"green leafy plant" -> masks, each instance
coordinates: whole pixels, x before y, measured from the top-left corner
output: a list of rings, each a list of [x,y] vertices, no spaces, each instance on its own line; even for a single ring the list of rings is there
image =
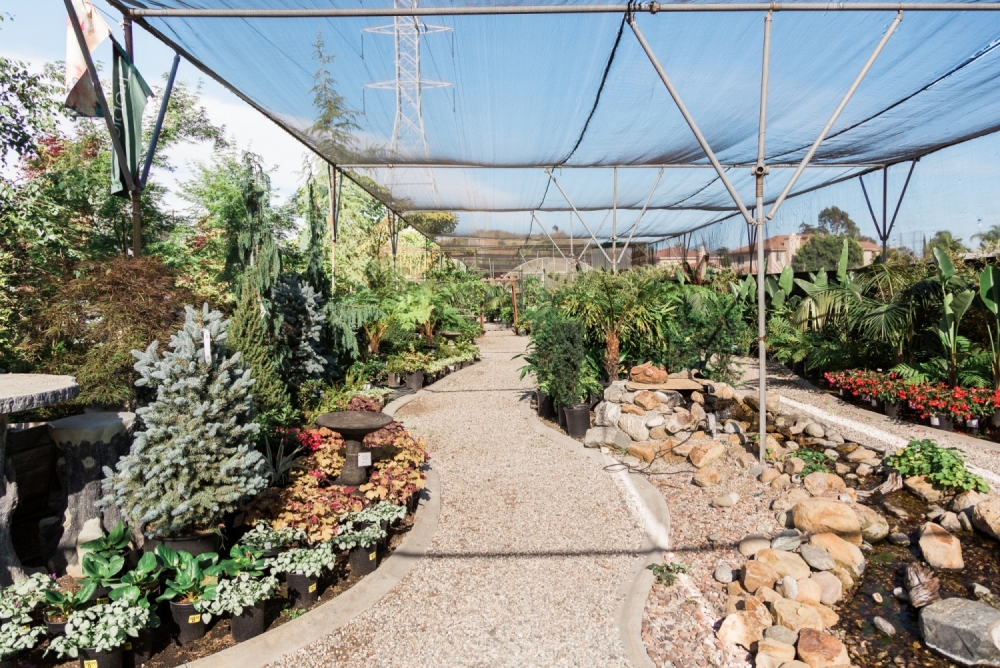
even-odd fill
[[[75,592],[65,593],[51,589],[44,594],[46,599],[44,610],[46,620],[54,622],[65,622],[74,611],[82,609],[88,606],[93,595],[97,588],[97,583],[91,581]]]
[[[266,522],[260,521],[240,539],[240,544],[259,550],[264,551],[279,548],[283,548],[298,542],[306,542],[306,533],[300,529],[289,527],[278,529],[273,528]]]
[[[234,577],[241,574],[248,574],[254,577],[260,577],[268,564],[268,559],[262,558],[263,551],[245,545],[237,544],[230,549],[229,558],[221,561],[217,564],[206,569],[205,574],[215,576],[224,573],[230,577]]]
[[[325,542],[314,547],[308,548],[294,548],[281,553],[273,561],[271,565],[271,574],[284,573],[293,573],[315,578],[320,577],[324,570],[332,570],[336,563],[336,554],[331,543]]]
[[[162,560],[165,570],[170,571],[171,577],[166,578],[164,591],[156,600],[161,601],[169,601],[179,598],[179,603],[193,603],[199,600],[204,594],[208,586],[212,584],[210,575],[205,571],[217,563],[219,556],[215,553],[207,553],[195,556],[183,551],[176,551],[163,544],[157,546],[155,553]]]
[[[235,578],[224,580],[213,586],[208,587],[205,593],[194,605],[197,611],[210,615],[219,615],[226,613],[236,616],[241,615],[246,608],[252,607],[258,603],[272,598],[278,587],[278,580],[273,575],[254,574],[250,572],[241,572]]]
[[[666,586],[671,586],[675,583],[677,574],[681,573],[685,573],[689,571],[689,567],[683,564],[675,562],[665,564],[651,564],[647,566],[647,569],[652,571],[659,584]]]
[[[150,609],[132,605],[125,600],[104,604],[100,604],[71,613],[65,628],[65,634],[52,639],[45,653],[54,652],[61,658],[67,656],[78,657],[80,648],[94,648],[101,651],[111,651],[120,647],[125,643],[128,637],[137,637],[140,630],[150,625],[151,621]]]
[[[790,456],[799,458],[807,463],[799,475],[804,477],[814,472],[830,472],[828,464],[834,459],[820,451],[805,449],[801,449],[791,453]]]
[[[897,451],[884,459],[884,463],[905,477],[914,476],[924,476],[933,484],[941,488],[959,491],[976,490],[982,492],[989,492],[989,486],[981,477],[969,471],[966,467],[964,456],[960,450],[953,448],[942,448],[931,440],[912,440],[907,447]]]
[[[386,531],[382,529],[381,524],[374,524],[361,529],[355,529],[353,522],[346,522],[340,526],[340,532],[331,542],[337,546],[340,550],[347,551],[359,547],[366,548],[370,547],[386,537]]]
[[[989,265],[982,271],[979,278],[981,299],[988,311],[993,317],[993,328],[987,322],[986,327],[990,346],[990,368],[992,373],[993,389],[1000,390],[1000,268],[994,265]]]
[[[386,522],[393,524],[405,517],[407,511],[405,506],[394,504],[388,501],[381,501],[356,513],[348,515],[347,521],[357,523],[364,523],[379,524]]]
[[[30,650],[36,646],[46,632],[45,628],[41,626],[32,626],[11,621],[4,623],[0,627],[0,660],[8,659],[23,651]]]
[[[81,581],[84,585],[93,583],[97,586],[110,586],[115,583],[125,564],[125,560],[123,556],[115,554],[107,555],[92,552],[84,554],[82,565],[82,570],[85,577]]]
[[[34,573],[27,578],[7,587],[0,589],[0,618],[21,624],[28,624],[33,610],[46,599],[46,592],[57,590],[58,586],[53,576],[42,573]]]
[[[576,320],[559,320],[552,323],[552,334],[555,341],[550,362],[551,366],[550,390],[554,400],[563,406],[570,407],[578,405],[584,397],[582,378],[586,361],[585,330],[583,323]]]
[[[159,588],[162,569],[162,563],[160,559],[155,553],[146,552],[139,560],[135,568],[125,573],[116,584],[113,584],[109,596],[112,601],[128,600],[138,605],[148,604],[148,595]]]
[[[108,534],[94,540],[81,544],[80,548],[101,556],[107,559],[113,556],[123,556],[128,549],[130,540],[130,536],[125,527],[123,522],[119,521],[112,531]]]

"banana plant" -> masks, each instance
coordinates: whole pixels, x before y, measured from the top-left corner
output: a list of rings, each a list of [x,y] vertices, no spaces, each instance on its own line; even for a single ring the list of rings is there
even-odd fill
[[[770,276],[766,278],[765,285],[765,290],[766,294],[770,299],[770,306],[772,310],[781,310],[791,297],[794,286],[794,276],[792,267],[786,265],[777,278]]]
[[[975,295],[974,290],[949,291],[957,272],[948,255],[940,247],[934,247],[933,251],[938,271],[938,277],[942,292],[943,314],[937,328],[937,335],[943,346],[948,370],[948,381],[951,386],[958,385],[958,372],[960,364],[971,354],[975,353],[965,338],[958,335],[961,320],[971,305]]]
[[[856,283],[852,274],[848,272],[848,263],[849,251],[848,240],[845,239],[837,269],[834,282],[830,282],[827,270],[821,269],[817,274],[810,274],[810,280],[795,279],[795,283],[806,293],[806,297],[799,302],[792,320],[793,324],[802,329],[823,330],[828,319],[839,314],[846,314],[853,304],[860,299],[862,287]]]
[[[994,390],[1000,390],[1000,268],[993,266],[988,266],[981,273],[979,278],[980,290],[980,296],[988,311],[993,315],[994,328],[987,323],[987,330],[992,353],[991,367]]]

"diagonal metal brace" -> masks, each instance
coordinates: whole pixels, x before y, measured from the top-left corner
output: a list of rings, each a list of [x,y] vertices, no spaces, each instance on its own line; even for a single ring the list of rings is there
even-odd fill
[[[573,212],[583,225],[602,252],[610,265],[612,262],[610,257],[600,243],[585,221],[581,217],[577,209],[561,186],[550,168],[545,168],[545,172],[549,175],[553,182],[560,191],[564,198],[570,205]]]

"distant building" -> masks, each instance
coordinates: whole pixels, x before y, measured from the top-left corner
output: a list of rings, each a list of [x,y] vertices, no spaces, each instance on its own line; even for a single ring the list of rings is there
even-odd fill
[[[682,266],[685,261],[692,267],[696,266],[706,253],[704,246],[697,249],[685,248],[678,246],[658,249],[652,253],[652,263],[658,265],[664,265],[673,268],[678,268]],[[712,261],[716,258],[710,258],[710,264],[716,265],[718,264]]]
[[[801,247],[807,242],[811,235],[807,234],[790,233],[785,235],[777,235],[765,239],[764,250],[767,274],[781,273],[785,266],[791,265],[794,257]],[[729,252],[731,267],[738,273],[748,273],[751,267],[756,271],[757,259],[757,248],[746,246]],[[862,267],[872,264],[881,253],[881,247],[876,243],[866,239],[857,240],[862,250]]]

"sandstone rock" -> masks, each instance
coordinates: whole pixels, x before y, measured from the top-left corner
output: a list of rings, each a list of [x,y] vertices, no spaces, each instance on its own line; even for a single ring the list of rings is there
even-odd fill
[[[894,532],[889,534],[888,538],[890,543],[901,546],[909,546],[912,542],[907,534],[899,532]]]
[[[659,449],[653,444],[646,442],[648,443],[631,443],[628,447],[628,453],[632,456],[644,462],[648,463],[653,461]]]
[[[846,455],[845,459],[849,462],[855,463],[873,460],[877,457],[877,453],[864,447],[859,447]]]
[[[701,487],[712,487],[718,485],[719,481],[719,470],[713,467],[707,467],[696,472],[693,478],[693,483]]]
[[[913,493],[922,498],[929,503],[935,503],[941,500],[943,493],[939,490],[934,488],[925,476],[914,476],[904,479],[904,486]]]
[[[959,598],[949,598],[934,602],[920,610],[920,629],[925,643],[953,661],[965,665],[1000,665],[1000,612],[982,602]]]
[[[646,412],[645,410],[637,406],[629,404],[622,404],[621,409],[622,413],[637,416],[645,416]]]
[[[672,409],[684,403],[683,395],[676,391],[669,390],[667,391],[659,391],[655,394],[662,404],[661,409]]]
[[[748,650],[763,637],[763,627],[753,614],[744,611],[740,611],[728,615],[723,621],[716,635],[721,642],[727,645],[738,645]]]
[[[713,498],[711,501],[711,505],[718,508],[733,507],[739,500],[738,494],[732,492],[725,495]]]
[[[595,426],[602,427],[617,427],[619,418],[621,417],[622,411],[620,406],[609,401],[605,401],[597,405],[594,410],[595,414]]]
[[[1000,496],[995,497],[991,497],[977,504],[972,511],[971,518],[973,526],[978,530],[996,539],[1000,540]]]
[[[781,395],[768,391],[766,397],[766,410],[773,413],[778,413],[781,403]],[[754,413],[759,412],[759,392],[749,392],[743,396],[743,401]]]
[[[754,561],[747,561],[741,570],[741,581],[744,588],[751,593],[757,592],[762,587],[772,587],[779,578],[778,574],[772,567],[765,563]]]
[[[672,451],[674,455],[683,457],[687,457],[697,444],[696,442],[689,438],[686,438],[673,447]]]
[[[810,628],[805,628],[800,632],[797,647],[798,658],[811,668],[829,668],[847,666],[850,662],[846,646],[837,638],[823,631]]]
[[[691,463],[697,468],[702,468],[710,466],[721,459],[726,454],[725,446],[720,442],[712,440],[708,440],[700,442],[691,450],[688,456]]]
[[[960,493],[956,495],[951,504],[951,510],[957,514],[972,508],[989,497],[986,495],[974,490],[968,490]]]
[[[820,602],[825,605],[833,605],[840,601],[843,596],[844,588],[843,583],[836,576],[829,572],[818,572],[811,575],[809,579],[820,587]]]
[[[837,565],[844,569],[854,578],[859,577],[865,572],[865,562],[863,554],[859,548],[832,533],[820,533],[812,536],[810,540],[813,545],[823,548],[831,557]]]
[[[830,608],[820,603],[812,603],[806,602],[805,604],[809,606],[818,612],[825,628],[833,628],[839,621],[839,615]]]
[[[790,510],[797,503],[806,499],[811,498],[810,494],[804,489],[796,487],[786,492],[773,502],[771,506],[771,510]]]
[[[760,587],[754,595],[757,598],[766,603],[770,603],[782,597],[780,594],[770,587]]]
[[[665,417],[664,428],[669,432],[675,434],[682,431],[688,430],[695,425],[696,421],[689,413],[674,413]]]
[[[854,576],[849,571],[839,564],[837,564],[833,570],[827,572],[838,578],[842,584],[845,591],[851,590],[855,584]]]
[[[937,520],[937,522],[941,527],[950,532],[955,532],[963,530],[963,526],[959,519],[957,514],[952,512],[944,512]]]
[[[621,394],[621,403],[624,407],[625,404],[633,405],[634,401],[635,393],[626,391]]]
[[[727,401],[734,400],[735,394],[732,387],[725,383],[720,382],[714,384],[715,396],[720,399]]]
[[[834,466],[835,472],[839,475],[843,476],[851,473],[851,469],[848,465],[840,463],[835,463]],[[831,451],[827,450],[829,451],[825,451],[825,455],[836,451]]]
[[[798,582],[793,578],[786,575],[777,583],[777,591],[782,597],[797,601],[799,592],[798,587]]]
[[[932,522],[926,522],[921,528],[919,543],[925,561],[933,567],[941,569],[960,569],[964,568],[960,541],[939,525]]]
[[[860,522],[857,515],[849,505],[835,500],[824,498],[813,498],[797,503],[792,510],[795,527],[806,533],[834,533],[859,546],[862,541]]]
[[[806,629],[822,630],[824,628],[822,619],[817,611],[811,606],[784,598],[780,598],[771,604],[773,616],[776,624],[784,626],[800,633],[800,643],[802,636],[802,631]]]
[[[623,414],[619,420],[619,429],[629,436],[634,441],[645,441],[649,440],[649,430],[645,427],[644,420],[638,416],[627,414]]]
[[[802,540],[801,532],[795,529],[783,531],[773,538],[771,542],[771,549],[790,552],[799,548],[801,544]]]
[[[820,546],[812,544],[801,545],[800,551],[800,555],[807,564],[813,569],[819,571],[825,571],[832,570],[835,566],[835,562],[828,552]]]
[[[632,367],[629,376],[633,382],[651,384],[665,383],[668,379],[668,374],[663,368],[653,365],[651,361],[644,364]]]
[[[765,637],[758,644],[758,653],[765,654],[779,660],[780,664],[794,659],[796,655],[796,650],[794,646],[779,640]]]
[[[660,400],[655,393],[648,391],[641,391],[636,394],[634,400],[635,404],[641,408],[648,411],[658,409],[661,404]]]
[[[755,561],[761,562],[771,566],[780,577],[789,576],[796,580],[802,578],[809,577],[811,571],[809,567],[806,563],[798,554],[791,552],[787,552],[768,548],[760,551],[755,556]]]
[[[691,401],[695,403],[703,406],[705,402],[704,396],[701,392],[693,391],[690,396]]]
[[[662,427],[665,422],[663,415],[653,412],[648,412],[645,416],[645,426],[651,430],[657,427]],[[664,433],[664,438],[666,438],[666,434]]]
[[[804,603],[822,603],[823,591],[819,583],[814,580],[810,577],[797,580],[797,595],[795,600]]]
[[[700,423],[707,419],[707,414],[700,404],[695,403],[691,405],[690,412],[691,417],[697,422]]]
[[[625,387],[626,381],[616,381],[611,383],[611,385],[604,390],[604,400],[614,403],[621,403],[622,395],[625,391]]]
[[[784,469],[785,473],[791,475],[800,474],[805,467],[806,462],[800,458],[796,457],[790,457],[785,462]]]
[[[791,484],[791,477],[787,474],[780,474],[778,477],[771,481],[770,487],[773,489],[783,489],[789,487]]]
[[[664,441],[670,438],[670,435],[661,423],[659,426],[649,427],[647,423],[647,428],[649,428],[649,436],[651,440]],[[662,419],[662,415],[657,417]]]
[[[798,637],[798,633],[784,626],[777,625],[773,625],[764,630],[764,637],[776,640],[793,646],[797,643]]]
[[[804,487],[811,495],[815,496],[836,497],[847,488],[843,480],[837,475],[819,471],[815,471],[805,476],[803,480]]]
[[[759,481],[763,483],[767,484],[771,483],[774,479],[778,478],[781,474],[777,469],[773,468],[766,468],[760,475]]]
[[[823,438],[825,434],[825,429],[819,423],[811,422],[804,427],[803,432],[808,436],[815,438]]]
[[[855,470],[856,475],[860,477],[866,477],[872,473],[873,469],[869,464],[865,463],[860,463]]]
[[[970,513],[967,511],[961,513],[957,515],[958,520],[963,530],[972,532],[974,528],[971,522]]]
[[[861,504],[852,505],[860,521],[863,539],[872,544],[880,542],[886,538],[889,532],[889,528],[888,521],[880,513],[869,507]]]
[[[753,557],[761,550],[770,548],[771,540],[764,535],[747,535],[740,541],[738,549],[743,556],[747,558]]]
[[[780,668],[810,668],[807,664],[798,660],[794,660],[789,662],[782,664]]]
[[[741,467],[746,468],[752,467],[756,465],[757,461],[757,457],[750,453],[744,452],[737,457],[737,461]]]
[[[631,443],[631,439],[624,433],[616,427],[593,427],[587,431],[584,440],[585,447],[596,447],[627,448]]]

